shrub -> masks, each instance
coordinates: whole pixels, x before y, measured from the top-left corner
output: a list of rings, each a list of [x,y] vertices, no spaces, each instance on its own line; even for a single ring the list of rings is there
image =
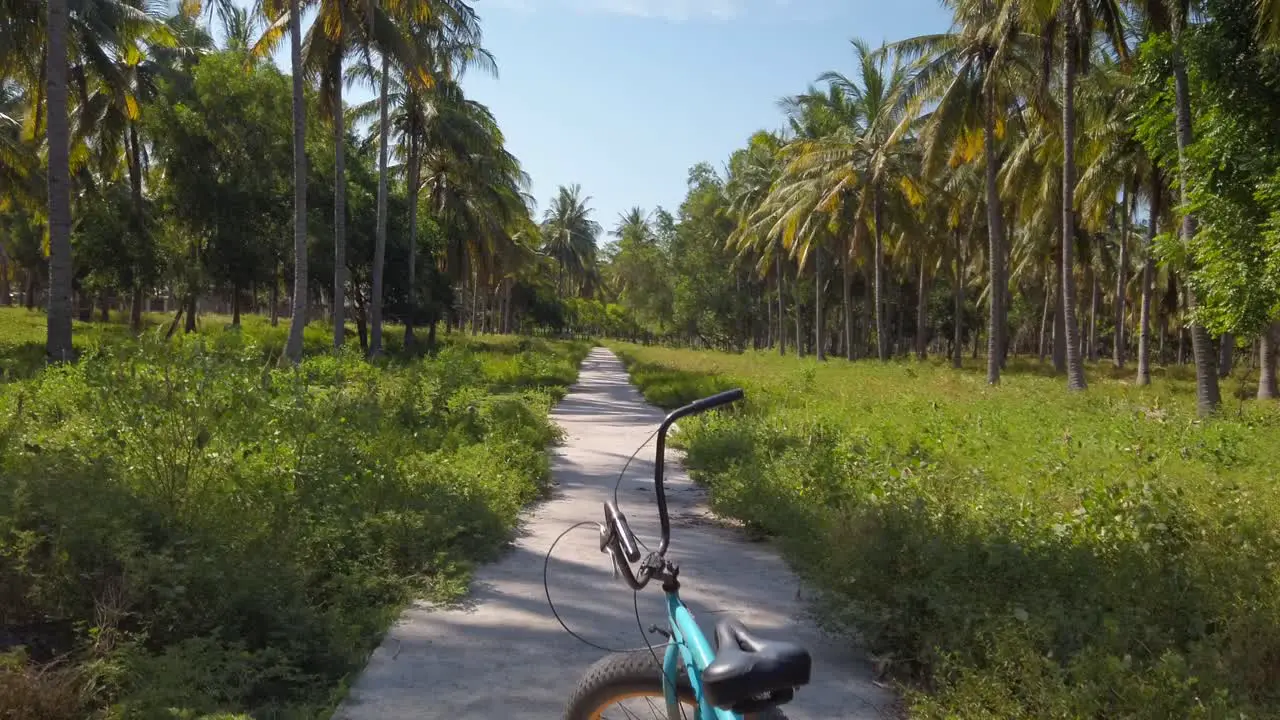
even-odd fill
[[[1280,711],[1280,498],[1274,482],[1280,412],[1266,405],[1242,406],[1238,416],[1199,422],[1184,379],[1163,380],[1150,390],[1097,380],[1087,394],[1067,395],[1055,379],[1011,372],[999,389],[986,388],[979,375],[930,364],[829,363],[621,346],[645,395],[671,406],[737,383],[747,386],[749,400],[740,408],[684,422],[679,437],[693,476],[709,485],[716,508],[774,536],[797,567],[824,589],[831,618],[856,631],[873,655],[905,681],[913,714],[928,718],[1042,717],[1211,718],[1268,716]]]
[[[545,488],[548,471],[545,447],[556,435],[546,416],[553,398],[573,379],[580,348],[545,343],[522,350],[523,363],[497,381],[487,370],[500,355],[477,345],[447,347],[434,359],[369,364],[351,352],[310,356],[295,368],[279,368],[249,332],[190,336],[167,344],[148,341],[103,346],[73,365],[61,366],[0,386],[0,629],[0,641],[41,651],[0,671],[0,715],[60,717],[56,709],[30,715],[34,698],[58,698],[62,674],[39,670],[53,656],[71,657],[71,669],[114,668],[94,676],[101,691],[81,701],[120,717],[163,718],[245,713],[264,718],[316,717],[332,706],[344,676],[358,669],[401,604],[416,593],[457,594],[470,563],[489,556],[507,540],[521,507]]]

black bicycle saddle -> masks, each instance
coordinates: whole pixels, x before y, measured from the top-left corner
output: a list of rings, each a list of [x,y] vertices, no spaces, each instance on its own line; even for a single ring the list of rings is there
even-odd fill
[[[716,629],[717,653],[714,660],[702,673],[702,687],[707,700],[716,706],[744,714],[790,701],[795,689],[808,683],[810,678],[811,658],[808,651],[798,645],[781,641],[767,641],[750,634],[743,624],[737,620],[725,619],[718,623]]]

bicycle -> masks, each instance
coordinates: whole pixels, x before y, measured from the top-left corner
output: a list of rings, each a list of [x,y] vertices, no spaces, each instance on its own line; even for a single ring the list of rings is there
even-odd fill
[[[601,552],[609,554],[618,573],[635,592],[644,589],[652,579],[659,581],[666,596],[668,630],[649,629],[668,638],[660,666],[656,650],[612,654],[595,663],[583,677],[565,712],[564,720],[604,720],[606,712],[616,705],[621,713],[610,717],[639,718],[629,707],[648,708],[656,718],[710,720],[786,720],[778,706],[792,699],[796,690],[809,682],[811,659],[806,649],[792,643],[763,640],[749,633],[740,622],[728,618],[717,623],[715,653],[679,594],[679,567],[666,557],[670,536],[670,524],[663,482],[666,432],[677,420],[737,401],[745,395],[739,388],[699,400],[669,413],[656,431],[655,488],[661,531],[659,548],[641,559],[640,544],[613,500],[604,504],[605,522],[599,526]],[[695,709],[692,716],[685,714],[686,705]],[[639,561],[638,572],[631,569]]]

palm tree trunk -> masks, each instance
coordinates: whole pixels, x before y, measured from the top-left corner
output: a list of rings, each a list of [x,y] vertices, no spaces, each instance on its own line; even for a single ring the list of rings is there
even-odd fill
[[[814,311],[814,344],[816,359],[824,362],[826,358],[826,351],[824,341],[823,283],[822,270],[822,249],[819,245],[814,251],[815,304]]]
[[[1128,259],[1128,235],[1130,224],[1130,199],[1129,186],[1127,181],[1122,187],[1121,229],[1119,243],[1119,257],[1117,267],[1113,345],[1113,365],[1120,370],[1126,364],[1127,340],[1125,329],[1125,320]]]
[[[1078,41],[1078,32],[1073,18],[1067,21],[1066,48],[1063,54],[1063,135],[1064,151],[1062,192],[1063,196],[1062,275],[1064,338],[1066,346],[1066,360],[1069,390],[1082,390],[1086,388],[1086,384],[1079,342],[1073,256],[1075,232],[1074,193],[1076,174],[1074,151],[1075,145],[1075,114],[1074,95]]]
[[[145,210],[142,183],[141,150],[136,123],[130,122],[127,142],[129,155],[128,168],[130,178],[132,209],[132,222],[138,241],[144,241],[147,230],[145,223]],[[141,333],[141,317],[142,279],[139,272],[140,268],[134,267],[132,271],[132,282],[134,294],[134,306],[131,311],[130,326],[133,333]]]
[[[1141,386],[1150,385],[1151,314],[1153,287],[1155,279],[1154,242],[1157,232],[1160,212],[1161,194],[1162,189],[1158,172],[1153,172],[1151,179],[1151,196],[1148,225],[1144,246],[1139,335],[1137,384]]]
[[[471,286],[471,302],[470,325],[470,331],[472,336],[476,336],[478,332],[479,296],[478,292],[479,284],[479,275],[477,271],[473,276]]]
[[[1230,375],[1233,365],[1235,342],[1235,336],[1231,333],[1224,333],[1219,340],[1219,348],[1218,371],[1219,378],[1225,378]]]
[[[1066,372],[1067,366],[1065,316],[1063,309],[1064,252],[1059,244],[1055,249],[1055,291],[1053,309],[1053,333],[1052,356],[1055,373]]]
[[[1172,60],[1175,80],[1175,109],[1181,202],[1185,208],[1189,202],[1189,189],[1186,154],[1193,140],[1187,73],[1180,50],[1181,37],[1175,37]],[[1206,328],[1196,321],[1190,325],[1196,369],[1197,406],[1201,416],[1215,413],[1221,402],[1221,398],[1216,369],[1216,354]],[[1196,217],[1188,211],[1182,218],[1181,234],[1183,244],[1189,244],[1196,233]],[[1189,286],[1185,290],[1187,307],[1194,312],[1196,305],[1194,293]]]
[[[1100,299],[1100,284],[1096,268],[1090,267],[1089,272],[1091,283],[1091,302],[1089,328],[1087,343],[1088,349],[1087,356],[1090,362],[1097,362],[1099,355],[1097,337],[1097,328],[1098,310]]]
[[[888,340],[884,315],[884,276],[883,268],[884,260],[880,194],[878,187],[874,189],[873,210],[874,234],[874,257],[873,261],[874,285],[874,310],[877,351],[877,358],[883,362],[888,360]]]
[[[513,312],[511,299],[513,282],[509,282],[505,285],[504,292],[504,312],[503,333],[508,334],[513,332],[512,318]]]
[[[764,304],[766,311],[766,321],[764,345],[766,349],[772,350],[774,344],[773,339],[773,316],[774,304],[767,296],[767,279],[766,281],[766,295]]]
[[[1005,313],[1004,305],[1007,282],[1004,277],[1003,216],[997,181],[999,169],[999,160],[996,148],[995,118],[996,108],[994,90],[987,90],[985,99],[984,126],[985,181],[989,242],[990,287],[989,298],[988,358],[987,380],[989,384],[998,384],[1003,360]]]
[[[12,305],[10,280],[9,276],[11,267],[8,255],[6,249],[2,240],[0,240],[0,306],[8,306]]]
[[[366,304],[363,300],[362,293],[356,288],[353,299],[356,306],[357,331],[359,343],[362,351],[367,353],[369,348],[368,339]]]
[[[135,283],[132,296],[130,318],[130,326],[132,331],[136,334],[141,331],[142,323],[142,314],[144,299],[144,294],[140,285]]]
[[[67,0],[47,0],[47,41],[46,78],[48,113],[47,134],[49,216],[49,277],[46,352],[49,361],[61,362],[72,359],[72,264],[70,237],[71,225],[68,109],[67,104],[67,39],[68,15]]]
[[[786,356],[787,334],[785,330],[785,271],[783,263],[781,246],[775,252],[778,295],[778,329],[779,351],[780,356]]]
[[[796,267],[793,286],[793,310],[796,338],[796,356],[800,358],[804,357],[804,349],[803,334],[801,316],[801,300],[799,292],[799,266]]]
[[[956,227],[955,232],[955,248],[954,255],[955,273],[953,293],[954,299],[953,343],[952,362],[953,367],[958,369],[962,367],[964,290],[963,251],[960,229]]]
[[[193,333],[197,331],[198,294],[193,290],[188,293],[184,330],[185,333]]]
[[[846,247],[841,263],[842,273],[842,291],[844,335],[844,353],[847,360],[852,362],[855,358],[853,327],[853,316],[854,312],[852,296],[852,275],[850,266],[852,262],[852,251],[857,241],[851,241]]]
[[[1257,398],[1260,400],[1277,398],[1280,394],[1277,388],[1276,369],[1278,352],[1280,352],[1280,322],[1274,321],[1259,335],[1260,371]]]
[[[334,54],[334,97],[333,122],[335,149],[334,226],[333,342],[335,349],[340,349],[345,343],[345,310],[347,277],[345,228],[346,224],[345,143],[345,120],[342,93],[343,89],[342,62],[340,54]]]
[[[1046,270],[1044,284],[1044,300],[1041,319],[1039,335],[1039,362],[1043,363],[1051,340],[1048,322],[1051,302],[1053,295],[1053,288],[1050,276]]]
[[[381,355],[383,350],[382,335],[382,311],[385,257],[386,252],[388,175],[387,171],[389,143],[388,96],[388,81],[390,69],[389,57],[384,53],[382,60],[382,72],[380,80],[379,103],[380,120],[379,133],[379,176],[377,196],[377,209],[374,263],[372,271],[372,295],[370,299],[371,323],[369,356],[374,357]]]
[[[409,140],[408,196],[409,202],[408,292],[409,308],[405,319],[404,346],[406,353],[412,353],[414,349],[414,321],[418,307],[417,300],[418,299],[416,269],[418,225],[418,204],[420,181],[420,163],[417,133],[411,133]]]
[[[295,264],[291,322],[285,355],[290,362],[297,363],[301,359],[303,344],[303,333],[307,320],[308,288],[306,200],[307,161],[305,151],[305,102],[301,47],[301,26],[299,0],[290,0],[290,44],[292,75],[292,94],[294,174],[294,248]]]
[[[927,356],[927,328],[928,280],[927,263],[922,255],[920,262],[918,276],[918,291],[916,321],[916,328],[915,349],[918,360],[925,360]]]
[[[278,263],[273,278],[270,294],[271,309],[270,310],[270,323],[272,327],[278,326],[279,316],[279,291],[281,270]]]

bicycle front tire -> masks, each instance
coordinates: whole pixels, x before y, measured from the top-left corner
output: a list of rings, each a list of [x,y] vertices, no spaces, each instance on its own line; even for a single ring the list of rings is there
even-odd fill
[[[570,700],[563,720],[610,720],[614,715],[609,714],[612,708],[619,708],[622,712],[615,717],[625,718],[636,717],[636,711],[625,708],[632,707],[648,708],[654,720],[666,720],[666,708],[661,665],[653,653],[641,651],[608,655],[592,665],[583,677]],[[697,706],[692,687],[682,671],[677,679],[677,693],[686,715],[691,720],[697,719]],[[776,707],[747,715],[746,720],[786,720],[786,716]]]

